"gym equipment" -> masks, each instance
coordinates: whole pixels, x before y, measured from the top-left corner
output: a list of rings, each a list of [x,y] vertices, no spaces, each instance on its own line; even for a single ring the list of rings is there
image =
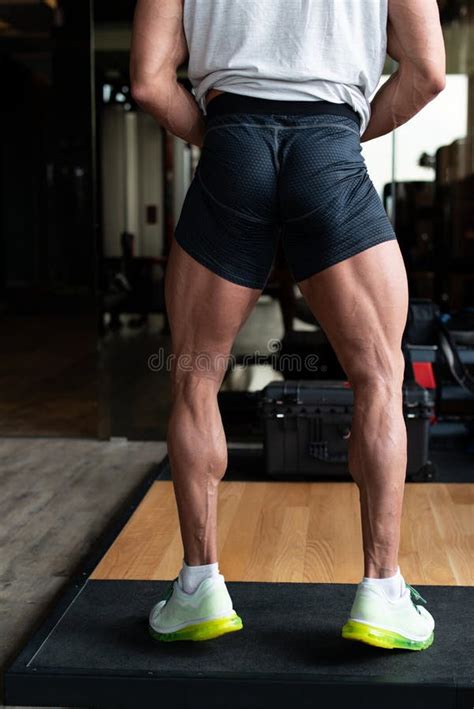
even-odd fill
[[[264,388],[261,394],[260,408],[264,427],[264,448],[266,472],[270,477],[287,479],[328,478],[346,477],[348,473],[348,446],[353,406],[353,392],[346,381],[301,381],[272,382]],[[428,457],[430,420],[434,413],[434,404],[431,392],[421,387],[415,382],[406,382],[403,387],[403,405],[408,441],[407,479],[414,481],[432,481],[437,471]]]
[[[452,314],[441,312],[437,304],[428,299],[410,299],[407,322],[403,338],[403,345],[406,356],[413,366],[416,380],[421,384],[431,386],[435,392],[435,408],[437,416],[443,418],[457,417],[465,421],[474,420],[474,378],[469,368],[474,362],[474,309],[467,308]],[[428,384],[426,377],[431,378],[432,384]]]
[[[327,337],[322,328],[312,331],[299,331],[291,330],[286,332],[281,342],[281,346],[275,358],[275,369],[283,374],[285,379],[293,380],[298,379],[321,380],[343,380],[347,378]]]

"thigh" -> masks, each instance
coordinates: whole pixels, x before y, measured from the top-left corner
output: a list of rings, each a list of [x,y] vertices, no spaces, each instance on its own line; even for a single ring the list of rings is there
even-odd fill
[[[219,387],[225,373],[226,359],[231,350],[235,337],[252,310],[261,293],[261,289],[253,289],[233,283],[221,277],[198,262],[185,251],[174,239],[166,271],[165,286],[166,306],[170,325],[174,363],[181,358],[181,367],[173,366],[174,380],[180,379],[190,374],[212,379]]]
[[[398,378],[403,362],[401,351],[401,340],[407,318],[408,294],[406,271],[397,240],[390,240],[367,249],[299,283],[300,288],[312,311],[328,337],[349,379],[359,380],[389,377],[395,372]]]

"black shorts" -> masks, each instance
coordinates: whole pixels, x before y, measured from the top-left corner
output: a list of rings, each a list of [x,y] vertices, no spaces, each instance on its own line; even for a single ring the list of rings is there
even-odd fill
[[[350,106],[323,101],[283,101],[250,97],[226,92],[212,99],[207,108],[205,137],[198,165],[186,195],[175,231],[175,238],[182,248],[200,263],[223,278],[240,285],[261,289],[265,286],[272,267],[279,237],[294,280],[299,282],[374,245],[397,238],[369,174],[361,152],[359,116]]]

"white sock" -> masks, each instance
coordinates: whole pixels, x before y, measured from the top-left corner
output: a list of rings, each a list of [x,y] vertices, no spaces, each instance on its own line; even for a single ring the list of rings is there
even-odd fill
[[[212,564],[202,565],[188,566],[183,559],[183,566],[178,577],[178,583],[181,589],[190,594],[196,590],[204,579],[211,577],[217,577],[219,573],[218,562]]]
[[[405,587],[405,583],[402,575],[400,571],[400,567],[398,565],[396,574],[390,577],[384,578],[363,577],[362,581],[371,585],[375,585],[382,589],[391,600],[396,600],[400,598]]]

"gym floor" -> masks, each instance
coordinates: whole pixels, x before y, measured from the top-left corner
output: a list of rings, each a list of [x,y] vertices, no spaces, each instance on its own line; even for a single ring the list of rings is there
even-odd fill
[[[354,482],[224,482],[219,487],[218,528],[219,567],[228,581],[254,582],[359,583],[363,564],[360,536],[359,492]],[[434,585],[474,585],[474,540],[472,536],[472,512],[474,504],[474,484],[438,483],[406,483],[400,552],[400,564],[406,578],[411,584]],[[176,508],[171,481],[158,480],[153,485],[131,518],[90,576],[94,580],[157,580],[174,578],[182,563],[182,549]]]
[[[2,671],[31,634],[38,621],[55,603],[76,567],[95,545],[96,541],[129,494],[166,453],[166,445],[159,442],[139,442],[26,438],[1,438],[0,443],[1,468],[0,473],[2,529],[7,536],[1,540],[2,554],[0,560],[0,666]]]
[[[139,461],[148,471],[138,488],[143,490],[135,503],[123,506],[113,532],[99,538],[74,576],[75,580],[49,614],[39,633],[26,645],[8,676],[9,697],[58,701],[91,706],[92,697],[124,702],[123,706],[132,706],[139,683],[148,703],[161,682],[182,672],[188,677],[217,672],[255,678],[252,691],[266,692],[261,680],[271,675],[290,682],[306,674],[305,703],[319,690],[327,700],[336,675],[346,677],[337,690],[347,699],[363,675],[366,689],[381,692],[380,679],[398,677],[387,705],[395,707],[410,694],[414,706],[451,706],[458,691],[470,693],[470,640],[464,632],[469,613],[461,620],[455,608],[472,606],[474,546],[471,533],[474,483],[408,483],[406,488],[400,560],[406,578],[426,594],[439,620],[438,643],[414,662],[406,653],[368,653],[367,648],[341,641],[338,630],[352,598],[362,565],[358,495],[354,482],[286,482],[223,480],[219,496],[219,561],[235,603],[245,620],[246,630],[231,642],[208,644],[206,648],[158,647],[147,638],[145,623],[150,604],[163,595],[181,563],[181,544],[173,491],[166,464],[152,465],[155,450],[123,442],[90,452],[87,463],[78,462],[71,480],[78,501],[77,478],[89,478],[90,489],[83,489],[83,502],[93,495],[99,509],[102,494]],[[68,505],[68,489],[55,496],[62,501],[54,529],[37,529],[41,542],[31,543],[29,562],[24,559],[19,571],[30,575],[30,597],[34,599],[35,567],[39,569],[38,548],[63,565],[51,568],[52,574],[67,574],[63,548],[48,549],[48,535],[57,538],[57,529],[62,528],[61,543],[65,549],[73,526],[66,521],[76,512],[79,518],[84,512]],[[14,591],[21,591],[18,582],[11,585],[10,609],[17,613],[9,623],[26,629]],[[53,458],[54,479],[65,467],[58,447]],[[177,690],[177,685],[164,690],[169,700]],[[127,686],[113,683],[126,672]],[[15,456],[10,456],[10,475],[15,472]],[[20,519],[16,533],[19,537],[24,526]],[[34,488],[30,497],[42,496],[39,489]],[[292,622],[281,625],[280,614]],[[268,686],[273,695],[284,690]]]

